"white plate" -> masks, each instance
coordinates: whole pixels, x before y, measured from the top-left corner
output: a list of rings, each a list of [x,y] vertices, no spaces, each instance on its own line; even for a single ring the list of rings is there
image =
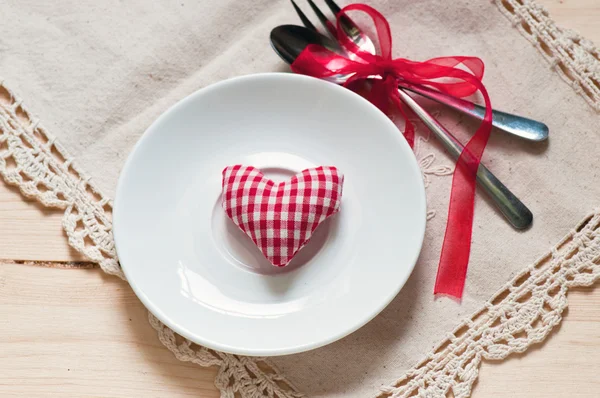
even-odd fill
[[[424,234],[426,206],[421,174],[413,154],[398,129],[368,101],[346,89],[327,82],[294,74],[273,73],[247,76],[224,81],[197,91],[168,110],[144,133],[127,160],[120,177],[114,207],[114,235],[120,263],[135,293],[152,313],[176,332],[201,345],[231,353],[262,356],[290,354],[316,348],[346,336],[372,319],[394,298],[410,275],[419,254]],[[285,178],[309,166],[334,165],[346,175],[341,210],[318,228],[312,240],[287,267],[278,270],[265,260],[255,246],[225,215],[220,205],[221,171],[225,166],[240,163],[260,167],[274,179]]]

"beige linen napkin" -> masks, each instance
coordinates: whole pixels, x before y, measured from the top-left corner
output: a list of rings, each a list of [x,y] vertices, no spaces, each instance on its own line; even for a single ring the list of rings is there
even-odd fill
[[[520,9],[507,0],[497,6],[489,2],[429,0],[421,2],[370,0],[390,21],[394,40],[394,55],[420,60],[438,56],[475,55],[486,61],[485,83],[495,108],[545,121],[550,128],[550,140],[534,144],[494,131],[483,162],[532,209],[535,218],[533,227],[524,233],[513,230],[480,192],[477,198],[471,260],[463,302],[433,297],[433,286],[446,218],[452,161],[433,139],[425,142],[426,129],[419,127],[420,140],[417,153],[427,184],[429,218],[423,251],[410,280],[390,306],[372,322],[345,339],[311,352],[271,360],[301,392],[318,397],[362,397],[375,395],[380,387],[390,384],[423,357],[465,317],[483,307],[492,294],[548,250],[598,204],[600,189],[597,169],[600,141],[598,114],[545,62],[543,54],[557,60],[569,56],[551,53],[565,44],[543,41],[539,32],[542,15],[533,3],[523,0]],[[299,22],[288,2],[261,0],[249,2],[225,0],[218,1],[66,0],[60,2],[3,0],[0,4],[0,73],[6,86],[23,98],[29,108],[107,198],[113,198],[118,174],[131,148],[154,119],[184,96],[221,79],[252,73],[289,70],[271,50],[267,37],[274,25]],[[474,122],[447,109],[428,103],[447,127],[465,140],[476,126]],[[575,76],[580,91],[589,78],[599,75],[597,63],[589,61],[587,79]],[[541,50],[526,40],[499,9],[520,24],[520,28]],[[102,244],[112,248],[109,226]],[[440,385],[460,385],[460,381],[444,380]],[[579,59],[586,59],[586,50],[579,47]],[[590,103],[595,104],[593,94],[584,92]],[[572,65],[563,63],[558,66],[568,72]],[[35,165],[34,155],[26,164],[18,167]],[[543,308],[544,299],[531,308]],[[237,390],[245,391],[236,378]]]

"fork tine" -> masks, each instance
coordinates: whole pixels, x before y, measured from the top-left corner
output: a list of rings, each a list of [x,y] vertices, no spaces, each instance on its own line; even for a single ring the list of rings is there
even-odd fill
[[[325,0],[326,3],[329,8],[333,13],[336,17],[341,10],[341,8],[332,0]]]
[[[356,36],[361,33],[358,27],[350,18],[344,15],[340,18],[340,22],[345,32],[351,33],[351,36]],[[337,17],[341,10],[341,8],[336,4],[334,0],[325,0],[325,2],[334,15]]]
[[[310,6],[317,16],[319,20],[321,23],[334,38],[336,37],[336,32],[335,25],[330,21],[328,19],[321,11],[312,0],[308,0],[308,2]]]
[[[340,25],[342,29],[359,47],[368,52],[372,53],[376,52],[375,46],[368,36],[363,32],[360,29],[348,16],[342,14],[339,18]],[[325,0],[327,5],[337,18],[341,10],[341,8],[336,4],[334,0]]]
[[[300,18],[305,27],[311,30],[316,31],[317,31],[316,27],[315,27],[302,11],[297,5],[295,1],[291,0],[291,2],[296,12]]]

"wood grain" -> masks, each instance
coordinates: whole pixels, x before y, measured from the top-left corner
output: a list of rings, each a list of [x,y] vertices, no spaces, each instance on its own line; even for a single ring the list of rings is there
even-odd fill
[[[596,0],[536,0],[545,7],[556,22],[563,28],[571,29],[576,31],[586,38],[596,43],[600,43],[600,1]]]
[[[585,398],[598,397],[600,393],[600,379],[598,375],[600,369],[600,289],[589,288],[568,293],[570,304],[563,321],[557,330],[541,344],[531,348],[523,354],[513,356],[502,362],[496,363],[483,363],[480,370],[479,380],[473,391],[472,397],[544,397]]]
[[[124,398],[145,397],[219,397],[213,383],[217,369],[207,369],[177,360],[158,340],[156,332],[149,326],[146,310],[126,283],[114,277],[106,276],[100,269],[58,269],[29,265],[0,263],[0,355],[0,397],[36,397],[49,395],[64,397],[120,397]]]
[[[213,384],[216,368],[204,369],[192,364],[180,362],[159,343],[155,332],[148,324],[146,311],[125,282],[106,275],[99,269],[60,269],[12,263],[0,263],[0,392],[1,397],[36,397],[43,396],[78,397],[194,397],[209,398],[219,396]],[[474,391],[473,397],[508,396],[522,398],[550,396],[555,397],[596,397],[600,388],[600,362],[600,290],[587,289],[570,293],[571,304],[562,326],[546,342],[522,355],[513,357],[497,364],[483,364],[479,381]]]
[[[147,320],[146,311],[125,282],[105,275],[98,269],[64,269],[0,262],[0,397],[39,397],[43,396],[78,397],[193,397],[210,398],[219,396],[213,384],[216,368],[206,369],[178,361],[161,345]],[[560,328],[542,344],[520,355],[496,364],[484,362],[473,397],[597,397],[600,393],[600,314],[600,289],[585,289],[569,293],[570,307]],[[81,257],[68,246],[61,225],[62,211],[44,209],[34,202],[25,199],[14,189],[0,182],[0,259],[72,261],[82,261]],[[596,0],[538,0],[563,27],[575,29],[591,40],[600,43],[600,2]]]
[[[16,188],[8,185],[0,180],[0,259],[12,259],[50,261],[84,261],[83,257],[69,246],[61,224],[63,211],[59,209],[53,209],[45,208],[37,202],[31,199],[24,198]]]

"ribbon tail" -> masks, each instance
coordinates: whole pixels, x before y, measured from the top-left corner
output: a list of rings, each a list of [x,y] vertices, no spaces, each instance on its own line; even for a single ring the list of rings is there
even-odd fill
[[[462,298],[470,255],[472,232],[474,213],[475,184],[471,182],[472,174],[464,162],[457,162],[453,177],[448,214],[448,219],[434,289],[434,294],[444,294],[458,298]]]
[[[491,131],[492,123],[491,102],[485,88],[479,83],[479,89],[482,93],[485,100],[486,109],[484,119],[478,130],[464,148],[456,164],[455,171],[453,176],[447,224],[434,289],[434,294],[445,294],[461,299],[463,294],[470,254],[474,214],[474,208],[477,170]]]

